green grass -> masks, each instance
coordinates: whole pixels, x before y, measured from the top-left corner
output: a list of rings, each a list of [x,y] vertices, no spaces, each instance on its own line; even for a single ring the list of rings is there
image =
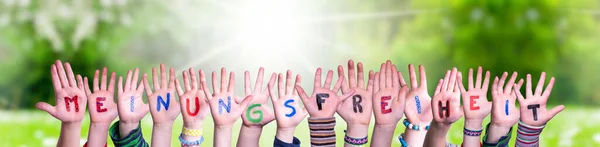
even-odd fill
[[[576,106],[566,106],[568,108],[547,124],[540,138],[541,142],[541,146],[600,146],[600,108],[579,108]],[[55,146],[60,129],[60,122],[44,112],[38,111],[0,111],[0,146]],[[272,146],[276,128],[276,123],[271,123],[264,128],[261,138],[260,146]],[[463,121],[461,120],[454,124],[449,132],[448,139],[451,143],[460,144],[462,141],[462,131]],[[309,132],[307,122],[303,121],[297,128],[295,134],[302,142],[302,146],[309,146]],[[210,118],[204,121],[205,142],[201,146],[212,146],[212,142],[213,124]],[[144,136],[148,142],[151,138],[152,124],[151,116],[148,114],[142,122]],[[345,122],[338,116],[336,128],[337,134],[337,146],[343,146],[343,131],[345,129]],[[178,118],[173,128],[172,142],[172,146],[179,146],[177,138],[182,125],[181,118]],[[82,143],[86,140],[89,124],[88,116],[85,117],[82,127]],[[233,128],[232,145],[236,144],[241,121],[240,119]],[[393,141],[393,146],[400,146],[396,137],[405,130],[400,122],[395,131],[395,135]],[[109,146],[113,145],[109,138]],[[510,144],[514,144],[514,139],[512,139]],[[484,122],[489,122],[488,118]],[[371,122],[371,131],[373,126]]]

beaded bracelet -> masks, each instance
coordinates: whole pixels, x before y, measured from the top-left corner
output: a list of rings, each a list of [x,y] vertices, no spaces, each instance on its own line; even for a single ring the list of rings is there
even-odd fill
[[[202,136],[203,134],[203,132],[201,128],[199,129],[190,129],[183,127],[182,128],[182,133],[183,135],[192,136]]]
[[[182,138],[182,135],[184,134],[180,134],[179,138],[179,142],[180,141],[182,146],[189,146],[196,145],[200,145],[204,140],[203,136],[200,136],[202,137],[198,140],[194,141],[187,141]]]
[[[465,127],[463,131],[464,135],[471,136],[480,136],[482,134],[483,128],[479,130],[470,130],[466,128]]]
[[[400,133],[402,134],[398,136],[398,140],[400,141],[402,147],[409,147],[405,140],[403,138],[404,133]]]
[[[406,128],[407,126],[407,128],[412,130],[421,131],[428,130],[430,127],[430,125],[427,125],[427,126],[423,128],[418,125],[414,125],[409,122],[408,119],[404,119],[403,123]]]
[[[346,134],[344,138],[345,143],[347,143],[351,145],[358,146],[362,146],[366,144],[367,144],[368,140],[368,136],[367,136],[363,138],[353,138],[349,136]],[[343,131],[346,133],[346,130]]]

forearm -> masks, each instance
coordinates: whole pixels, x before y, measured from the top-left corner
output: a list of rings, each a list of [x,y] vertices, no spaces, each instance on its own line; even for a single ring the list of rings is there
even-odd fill
[[[512,133],[512,127],[508,128],[508,132],[504,134],[497,134],[498,130],[499,131],[507,130],[501,127],[499,127],[493,126],[496,128],[492,128],[492,124],[488,124],[486,127],[486,134],[483,138],[482,141],[483,139],[482,145],[485,147],[505,146],[507,146],[509,141],[510,141]],[[490,135],[493,135],[500,136],[492,139],[490,139]]]
[[[113,142],[114,146],[118,147],[127,146],[131,146],[146,147],[150,146],[148,144],[143,137],[142,130],[138,122],[134,129],[129,132],[124,136],[120,135],[120,125],[120,121],[119,121],[115,123],[109,128],[109,135],[111,138]]]
[[[406,128],[404,135],[405,134],[404,138],[406,142],[409,146],[423,146],[424,140],[428,131],[424,130],[421,130],[419,131]]]
[[[132,131],[137,128],[138,128],[139,124],[139,121],[135,122],[127,122],[119,121],[119,126],[118,124],[119,130],[119,135],[123,137],[127,136]]]
[[[452,124],[436,123],[432,123],[430,129],[426,134],[424,145],[424,146],[429,147],[434,147],[445,146],[446,144],[446,137],[451,125]]]
[[[384,146],[391,146],[392,139],[394,138],[394,131],[397,125],[394,123],[395,124],[384,125],[380,125],[376,124],[374,127],[372,136],[371,145],[371,146],[375,147]]]
[[[463,133],[463,146],[478,146],[482,143],[480,141],[481,137],[480,135],[474,136],[467,135]],[[480,119],[475,119],[471,120],[465,120],[465,122],[464,129],[473,130],[481,130],[483,129],[482,124],[482,120]]]
[[[540,126],[533,126],[522,123],[524,122],[519,121],[518,125],[517,134],[517,138],[515,144],[515,146],[520,147],[535,147],[539,146],[539,136],[545,126],[546,125]]]
[[[231,142],[232,126],[230,125],[226,126],[215,126],[214,137],[214,146],[217,147],[229,147],[231,146]]]
[[[242,125],[241,128],[238,138],[237,145],[239,147],[258,147],[259,145],[259,141],[262,130],[262,126],[248,126]]]
[[[336,142],[336,136],[334,128],[335,128],[335,117],[321,118],[315,118],[309,117],[308,120],[311,138],[311,146],[315,147],[326,146],[335,146]]]
[[[62,124],[61,122],[61,130],[59,138],[57,144],[58,147],[67,147],[80,146],[79,141],[80,143],[81,123],[82,122],[73,122],[67,123],[63,122]]]
[[[277,128],[276,137],[277,138],[282,141],[288,143],[292,143],[294,138],[294,136],[295,128]]]
[[[110,123],[91,123],[89,128],[87,146],[90,147],[104,147],[107,141],[108,132],[109,126],[110,128]]]
[[[508,136],[506,135],[511,131],[512,127],[504,127],[492,124],[490,124],[488,130],[487,132],[486,130],[487,136],[485,140],[486,143],[494,144],[499,142],[500,138],[504,136]]]
[[[152,136],[151,145],[154,146],[171,146],[172,126],[174,124],[170,123],[163,123],[159,124],[155,124],[153,125]]]

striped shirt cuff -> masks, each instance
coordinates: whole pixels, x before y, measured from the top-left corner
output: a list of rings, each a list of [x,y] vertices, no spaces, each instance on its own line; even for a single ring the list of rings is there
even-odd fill
[[[123,137],[120,136],[119,131],[119,121],[117,121],[110,127],[109,131],[109,135],[113,141],[114,145],[117,147],[149,147],[148,143],[144,140],[141,129],[141,121],[137,128],[131,131],[127,136]]]
[[[310,132],[311,140],[311,145],[314,147],[334,147],[336,142],[336,136],[334,128],[335,126],[335,117],[325,118],[313,118],[309,117],[308,120]]]
[[[546,125],[540,126],[533,126],[522,123],[524,122],[519,121],[518,125],[517,134],[516,144],[514,144],[518,147],[535,147],[539,146],[539,136],[544,128],[545,126]]]

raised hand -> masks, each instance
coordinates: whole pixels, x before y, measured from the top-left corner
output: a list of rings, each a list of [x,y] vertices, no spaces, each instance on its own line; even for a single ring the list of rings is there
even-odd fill
[[[434,93],[435,93],[431,103],[433,110],[433,117],[435,122],[444,124],[449,125],[457,121],[463,115],[463,111],[460,105],[460,93],[457,81],[457,75],[461,73],[459,73],[456,68],[453,68],[451,72],[449,69],[446,73],[445,78],[439,82]]]
[[[199,86],[198,81],[193,68],[189,68],[189,70],[182,73],[184,82],[185,92],[181,87],[177,78],[175,81],[176,88],[179,96],[180,106],[183,118],[184,127],[191,129],[200,129],[202,126],[202,122],[206,117],[210,109],[204,91],[208,90],[205,87]],[[205,80],[205,76],[201,75],[201,80]]]
[[[180,112],[179,104],[175,97],[174,93],[175,89],[175,76],[174,69],[170,68],[169,78],[169,82],[167,83],[166,73],[164,64],[160,64],[160,81],[158,80],[157,69],[154,67],[152,70],[153,82],[154,92],[152,91],[147,79],[146,73],[143,78],[145,89],[148,99],[150,110],[153,120],[154,124],[171,123],[176,119]]]
[[[419,67],[420,77],[420,83],[421,84],[417,85],[417,80],[413,64],[409,64],[409,68],[410,82],[411,88],[406,97],[405,113],[410,123],[415,125],[426,126],[431,122],[433,118],[430,104],[431,98],[428,93],[427,86],[426,73],[424,68],[421,64]]]
[[[348,93],[341,95],[337,94],[344,80],[344,77],[339,77],[333,89],[330,89],[333,74],[333,70],[329,70],[324,85],[321,85],[321,68],[318,68],[315,73],[314,86],[314,91],[312,96],[308,97],[303,89],[300,85],[296,85],[295,88],[298,92],[300,97],[311,117],[318,118],[328,118],[333,116],[337,109],[339,103],[355,94],[355,91],[353,90],[348,91]]]
[[[535,94],[532,90],[532,81],[530,73],[527,75],[526,92],[526,98],[522,95],[517,86],[515,86],[515,91],[518,97],[520,108],[520,120],[524,123],[528,125],[537,126],[542,126],[546,124],[550,120],[564,109],[564,105],[560,105],[555,107],[548,111],[546,107],[546,103],[552,91],[554,84],[555,79],[552,77],[549,82],[545,90],[542,92],[546,76],[546,72],[542,72],[540,78],[536,87]]]
[[[482,85],[482,68],[481,65],[478,69],[477,77],[474,85],[473,82],[473,68],[469,69],[468,82],[468,91],[464,86],[462,80],[462,76],[460,75],[458,76],[459,80],[458,83],[460,87],[463,99],[464,108],[463,108],[466,121],[477,121],[481,126],[481,122],[490,112],[492,103],[487,100],[487,92],[489,83],[490,73],[488,70],[486,73],[485,78]]]
[[[230,72],[229,79],[229,84],[227,84],[226,79],[227,77],[225,68],[221,68],[221,76],[220,89],[218,85],[217,76],[216,72],[212,72],[212,76],[213,94],[209,93],[211,92],[205,88],[204,92],[206,97],[208,100],[215,126],[227,126],[231,127],[240,116],[246,108],[252,99],[252,96],[247,97],[242,100],[242,98],[234,95],[235,79],[234,72]],[[201,80],[202,87],[208,87],[205,80]],[[204,73],[201,69],[200,76],[204,78]],[[234,101],[232,104],[232,100]]]
[[[93,83],[93,94],[88,85],[89,85],[86,80],[85,87],[86,93],[88,96],[88,101],[90,117],[90,123],[100,123],[109,124],[117,117],[118,113],[117,106],[114,100],[114,88],[115,76],[116,76],[114,72],[111,73],[110,82],[111,83],[107,83],[107,69],[105,66],[102,71],[102,78],[99,84],[99,70],[95,71]]]
[[[299,123],[302,122],[308,113],[306,109],[300,105],[300,101],[296,90],[294,88],[291,81],[292,77],[292,72],[289,70],[287,70],[285,83],[285,87],[284,84],[283,75],[279,74],[278,76],[274,73],[272,75],[270,80],[268,84],[268,89],[275,112],[275,114],[278,130],[283,129],[294,130]],[[295,84],[293,85],[300,85],[301,79],[300,75],[296,75]],[[279,95],[275,95],[275,88],[274,90],[275,80],[278,84]],[[276,79],[276,75],[278,78]],[[293,136],[293,130],[292,133]]]
[[[85,113],[85,110],[87,102],[87,96],[84,91],[84,83],[81,76],[77,74],[77,82],[75,79],[73,72],[69,63],[65,61],[66,73],[61,61],[57,59],[56,63],[51,66],[52,81],[56,97],[56,104],[57,105],[53,106],[45,102],[40,102],[36,103],[36,108],[48,113],[57,119],[64,123],[75,122],[81,122]],[[84,80],[87,81],[87,78]]]
[[[139,69],[137,67],[133,73],[133,77],[131,69],[128,71],[127,76],[125,80],[125,86],[123,86],[123,78],[119,76],[118,85],[118,98],[117,103],[119,119],[119,132],[121,136],[125,136],[129,134],[133,130],[138,127],[140,121],[145,117],[149,110],[149,106],[143,102],[142,96],[144,89],[143,82],[138,82]]]
[[[517,72],[514,72],[504,88],[503,87],[508,74],[505,71],[499,81],[498,76],[494,80],[492,87],[492,96],[493,100],[492,111],[492,116],[491,121],[492,125],[502,127],[512,127],[518,121],[519,117],[519,112],[515,105],[516,101],[516,95],[512,89],[515,81],[517,77]],[[517,85],[518,88],[522,84],[523,80],[521,79]]]
[[[250,81],[250,73],[246,70],[244,74],[245,80],[245,93],[246,97],[251,96],[254,98],[250,102],[250,106],[244,109],[244,113],[242,115],[243,125],[248,126],[259,126],[261,127],[269,123],[275,119],[273,112],[268,106],[268,100],[269,98],[268,91],[265,87],[264,91],[262,88],[264,73],[264,69],[261,67],[259,70],[254,89],[253,90]]]
[[[373,110],[375,114],[375,121],[377,125],[385,125],[396,124],[403,117],[406,97],[407,91],[408,93],[408,88],[405,83],[400,72],[398,72],[396,66],[392,64],[390,60],[386,61],[388,62],[382,64],[379,72],[375,73],[374,77],[374,81],[370,80],[370,85],[374,84]],[[369,74],[372,75],[372,72]],[[367,118],[370,119],[370,116]]]
[[[347,124],[355,124],[364,125],[368,126],[370,122],[372,113],[373,82],[374,75],[372,71],[369,72],[368,85],[365,89],[364,83],[363,66],[360,62],[357,64],[358,68],[358,72],[356,72],[354,66],[355,66],[353,61],[349,59],[348,64],[348,84],[345,82],[342,83],[341,89],[343,94],[347,94],[351,90],[355,91],[354,95],[350,98],[343,101],[337,109],[337,113],[345,120]],[[338,67],[338,73],[339,77],[345,77],[343,68],[340,64]],[[354,75],[358,73],[358,78]]]

